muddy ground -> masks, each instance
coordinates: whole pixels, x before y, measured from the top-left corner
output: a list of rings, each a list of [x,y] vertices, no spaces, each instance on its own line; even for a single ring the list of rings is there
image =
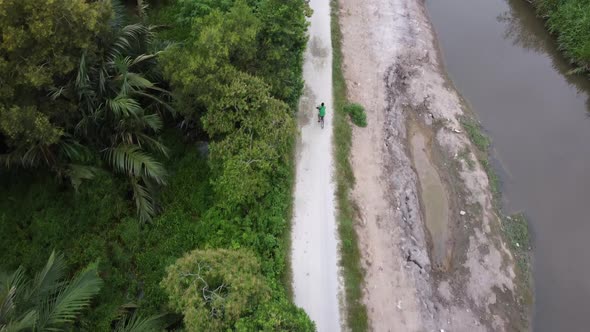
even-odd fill
[[[447,79],[424,4],[421,0],[340,0],[339,16],[343,36],[344,72],[348,87],[348,98],[365,106],[369,125],[365,128],[355,128],[353,134],[352,162],[356,179],[353,197],[359,212],[357,229],[366,272],[364,294],[372,330],[379,331],[513,331],[526,329],[527,323],[522,308],[513,258],[502,239],[500,220],[496,214],[487,176],[475,154],[475,150],[461,127],[460,118],[468,112],[460,97]]]

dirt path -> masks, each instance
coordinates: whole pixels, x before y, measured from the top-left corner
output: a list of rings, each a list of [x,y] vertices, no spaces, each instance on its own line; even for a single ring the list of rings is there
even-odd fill
[[[467,112],[458,94],[449,83],[441,66],[434,36],[422,0],[340,0],[339,16],[343,37],[344,72],[348,88],[348,99],[366,106],[369,127],[353,129],[352,163],[356,179],[353,198],[358,206],[360,224],[357,228],[366,273],[364,295],[371,327],[375,331],[513,331],[522,329],[521,305],[512,256],[500,236],[500,222],[493,209],[488,179],[458,121]]]
[[[294,215],[292,234],[292,267],[295,303],[306,310],[320,332],[340,331],[340,313],[339,296],[341,283],[338,276],[337,234],[335,220],[335,186],[333,181],[332,134],[332,54],[330,28],[330,13],[329,0],[311,0],[310,5],[314,11],[310,21],[308,47],[305,56],[304,70],[305,90],[300,102],[299,118],[300,138],[297,148],[297,158]],[[327,114],[323,130],[317,122],[315,106],[323,101],[327,107]]]
[[[364,290],[371,326],[374,331],[418,331],[421,327],[419,309],[414,285],[404,267],[405,259],[397,245],[401,236],[400,231],[391,221],[397,216],[391,201],[387,199],[387,176],[383,157],[385,136],[383,128],[385,121],[385,97],[386,93],[382,78],[385,63],[379,60],[377,52],[392,53],[395,42],[374,44],[373,38],[392,38],[390,33],[377,36],[369,30],[366,12],[371,10],[370,5],[362,1],[348,0],[341,0],[341,22],[345,69],[345,77],[348,82],[348,97],[353,101],[362,103],[366,108],[369,122],[367,128],[353,130],[353,143],[351,160],[356,180],[353,197],[359,208],[362,227],[357,228],[360,244],[363,254],[366,286]],[[372,9],[392,14],[393,10],[388,2],[381,7]]]

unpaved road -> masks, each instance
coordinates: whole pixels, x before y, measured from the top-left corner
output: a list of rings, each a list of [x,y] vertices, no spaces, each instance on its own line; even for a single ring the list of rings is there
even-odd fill
[[[339,300],[340,286],[337,249],[338,245],[335,220],[335,186],[333,181],[332,134],[332,54],[330,28],[330,13],[329,0],[311,0],[310,5],[314,12],[310,20],[308,47],[305,56],[304,68],[305,90],[300,102],[299,117],[300,139],[297,146],[297,157],[294,214],[292,233],[292,260],[293,284],[295,303],[304,309],[315,323],[318,331],[334,332],[340,330],[340,309]],[[327,114],[323,130],[317,121],[315,106],[323,102],[327,105]]]

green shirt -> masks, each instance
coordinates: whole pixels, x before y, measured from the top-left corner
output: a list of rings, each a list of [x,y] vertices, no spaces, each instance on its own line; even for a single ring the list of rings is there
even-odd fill
[[[320,106],[316,108],[319,110],[319,116],[325,116],[326,112],[326,107],[324,106]]]

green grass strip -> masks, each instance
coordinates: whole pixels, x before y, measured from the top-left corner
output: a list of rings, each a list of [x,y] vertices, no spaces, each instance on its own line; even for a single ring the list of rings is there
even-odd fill
[[[334,117],[334,133],[336,172],[338,212],[337,216],[339,233],[341,241],[341,265],[343,270],[345,294],[346,314],[347,324],[351,331],[368,331],[367,309],[362,300],[362,286],[364,282],[364,273],[360,262],[361,254],[359,249],[357,236],[354,226],[355,222],[353,204],[349,198],[349,193],[355,181],[349,158],[352,142],[352,131],[344,107],[347,103],[346,92],[346,84],[342,70],[341,34],[338,17],[339,5],[337,0],[331,0],[331,23],[333,54],[333,69]]]

